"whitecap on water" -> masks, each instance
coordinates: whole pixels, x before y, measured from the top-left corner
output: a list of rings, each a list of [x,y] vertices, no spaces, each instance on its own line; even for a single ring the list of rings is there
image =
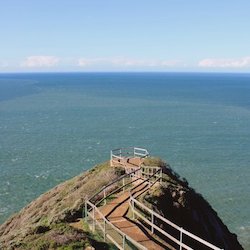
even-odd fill
[[[8,208],[7,207],[4,207],[0,208],[0,215],[3,214],[5,214],[7,212]]]

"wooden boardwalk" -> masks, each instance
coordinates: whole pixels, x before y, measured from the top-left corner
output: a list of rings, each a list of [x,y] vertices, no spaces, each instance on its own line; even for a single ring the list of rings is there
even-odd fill
[[[125,234],[129,236],[136,241],[148,249],[151,250],[174,249],[169,246],[160,242],[156,239],[155,235],[151,233],[151,231],[147,229],[141,224],[137,221],[133,221],[129,218],[128,214],[129,208],[129,202],[130,192],[126,191],[118,195],[118,197],[109,202],[105,205],[99,208],[99,210],[105,217],[109,221],[120,230]],[[129,169],[134,168],[138,168],[143,161],[143,159],[138,157],[126,159],[120,163],[122,166]],[[133,192],[133,194],[138,195],[142,194],[148,188],[148,184],[144,184],[140,185],[140,181],[134,186],[138,185]],[[96,214],[96,219],[98,219],[98,214]]]
[[[125,192],[108,204],[100,208],[100,210],[105,217],[114,225],[124,233],[129,236],[142,245],[148,249],[169,249],[161,243],[155,239],[153,234],[148,230],[145,229],[140,223],[132,221],[127,214],[129,207],[128,198],[129,200],[129,192]],[[138,192],[145,191],[143,190],[148,187],[143,186]]]
[[[127,249],[156,250],[167,249],[171,250],[178,249],[192,250],[194,248],[190,245],[187,245],[186,240],[188,238],[205,246],[209,249],[218,250],[222,250],[170,221],[146,206],[137,199],[142,194],[157,183],[162,184],[163,174],[162,168],[155,166],[144,166],[144,158],[149,155],[147,149],[137,148],[132,148],[132,153],[129,147],[129,152],[122,149],[116,149],[111,151],[111,167],[116,167],[120,166],[124,167],[126,174],[123,175],[105,186],[88,200],[85,203],[85,219],[93,230],[97,230],[103,237],[104,241],[108,240],[114,244],[117,248],[123,250]],[[163,224],[172,229],[164,231],[162,227]],[[154,232],[156,232],[161,235],[160,239]],[[175,233],[171,234],[174,229]]]

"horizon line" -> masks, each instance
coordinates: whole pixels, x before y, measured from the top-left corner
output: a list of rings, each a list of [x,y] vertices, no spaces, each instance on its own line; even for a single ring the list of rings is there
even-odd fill
[[[13,71],[9,72],[0,72],[0,75],[7,74],[66,74],[64,73],[71,74],[78,73],[85,74],[106,73],[115,73],[119,74],[123,73],[124,74],[129,73],[133,74],[134,73],[150,73],[155,74],[159,73],[170,74],[176,73],[174,74],[250,74],[250,72],[242,72],[236,71],[238,72],[226,71],[32,71],[34,72],[28,71]]]

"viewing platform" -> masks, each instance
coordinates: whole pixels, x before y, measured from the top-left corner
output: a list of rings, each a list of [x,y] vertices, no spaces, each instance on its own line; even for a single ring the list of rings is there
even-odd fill
[[[132,166],[139,167],[142,163],[144,158],[148,157],[149,156],[149,152],[145,149],[136,147],[130,147],[128,148],[122,148],[111,150],[110,155],[110,165],[113,166],[129,166],[134,167]]]

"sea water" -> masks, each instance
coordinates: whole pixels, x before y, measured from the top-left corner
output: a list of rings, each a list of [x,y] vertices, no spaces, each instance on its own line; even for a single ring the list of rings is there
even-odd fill
[[[250,124],[250,74],[166,73],[52,73],[48,74],[0,74],[0,223],[41,194],[57,184],[78,174],[101,162],[109,159],[110,150],[117,147],[136,146],[145,147],[153,156],[159,156],[168,161],[174,170],[187,179],[190,185],[206,198],[232,232],[236,233],[246,249],[250,249]]]

